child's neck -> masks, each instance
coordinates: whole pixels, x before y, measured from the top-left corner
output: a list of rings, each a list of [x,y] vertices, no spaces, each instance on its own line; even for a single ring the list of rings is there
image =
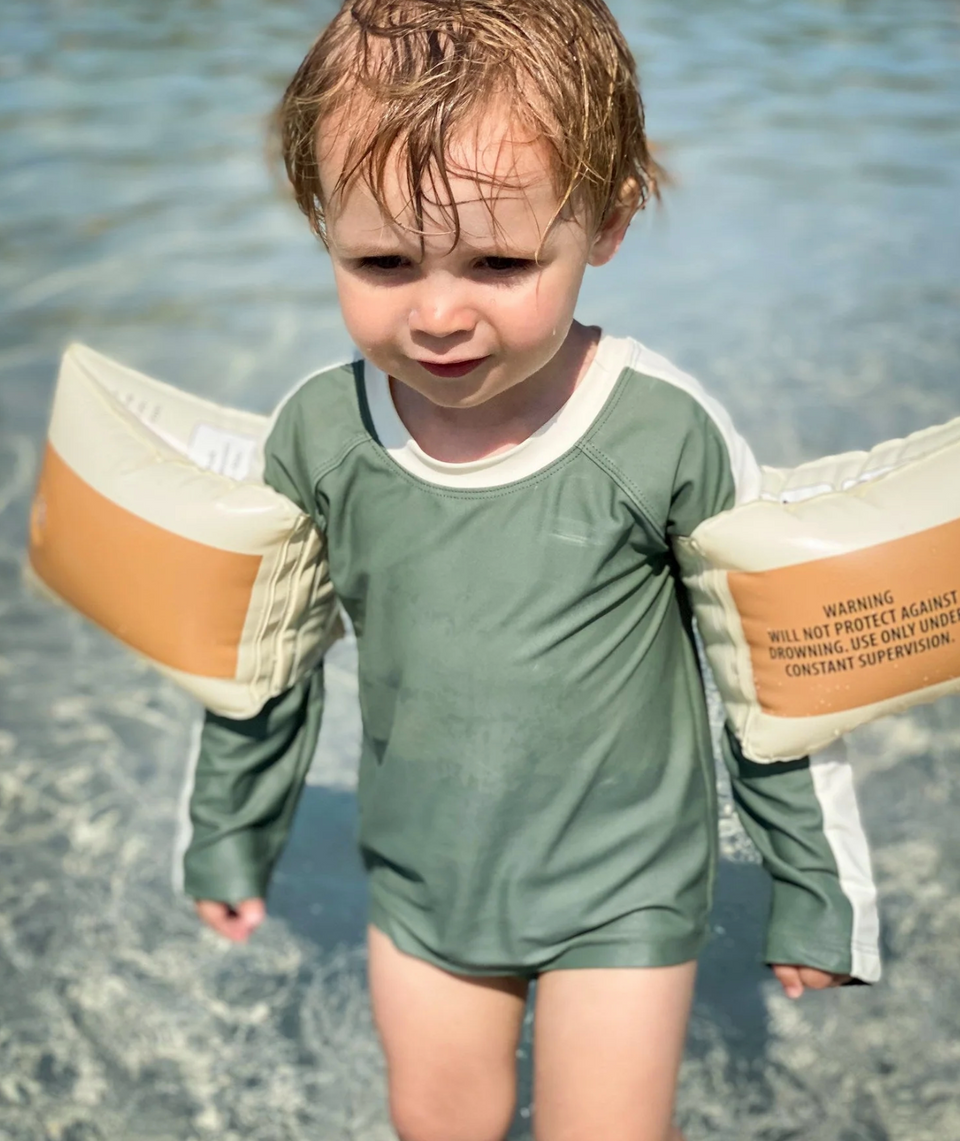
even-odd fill
[[[443,462],[470,462],[491,456],[522,443],[552,418],[569,399],[586,374],[595,355],[601,332],[598,327],[586,327],[575,321],[564,343],[546,367],[532,377],[515,385],[480,405],[468,408],[449,408],[437,405],[413,389],[390,377],[390,388],[398,415],[416,443],[427,455]]]

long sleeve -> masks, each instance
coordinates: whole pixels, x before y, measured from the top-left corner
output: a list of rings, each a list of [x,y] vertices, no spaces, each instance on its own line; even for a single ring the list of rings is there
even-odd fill
[[[203,724],[190,803],[191,838],[184,854],[184,891],[192,897],[232,902],[265,895],[271,872],[285,844],[317,743],[323,707],[323,665],[291,689],[269,702],[256,717],[238,722],[207,711]]]
[[[323,663],[290,689],[269,701],[253,719],[233,720],[207,711],[202,725],[188,799],[189,830],[182,840],[182,889],[192,897],[232,902],[265,895],[274,866],[284,848],[316,747],[323,711]],[[284,409],[266,443],[264,481],[312,516],[318,527],[322,527],[302,438],[302,420]]]
[[[765,962],[804,965],[851,975],[860,982],[873,982],[880,978],[879,925],[869,851],[859,815],[851,770],[842,740],[815,757],[774,764],[758,764],[746,758],[728,724],[723,735],[722,753],[730,778],[736,811],[774,881],[764,949]]]
[[[736,810],[774,883],[764,951],[765,961],[809,966],[851,975],[860,982],[874,982],[880,977],[879,926],[869,852],[859,813],[851,770],[843,740],[814,757],[778,764],[760,764],[748,758],[728,723],[722,738],[722,755],[730,777]],[[701,407],[679,453],[668,529],[672,536],[688,536],[704,519],[752,498],[759,484],[759,469],[746,443],[738,436],[722,408],[702,395],[699,385],[693,390]]]

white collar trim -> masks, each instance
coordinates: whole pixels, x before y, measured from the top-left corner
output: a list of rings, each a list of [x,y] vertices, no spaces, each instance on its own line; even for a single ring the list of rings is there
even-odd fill
[[[558,412],[527,439],[505,451],[473,461],[458,463],[441,461],[425,453],[411,436],[396,410],[386,375],[368,361],[363,362],[364,387],[375,434],[391,458],[405,470],[425,481],[439,486],[470,489],[493,488],[522,480],[544,469],[574,446],[590,428],[605,405],[624,369],[630,367],[639,346],[631,338],[616,338],[604,335],[599,342],[594,358],[581,382]]]

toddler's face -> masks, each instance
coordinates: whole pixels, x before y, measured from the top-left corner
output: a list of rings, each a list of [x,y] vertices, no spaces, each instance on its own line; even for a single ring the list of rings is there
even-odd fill
[[[327,233],[341,309],[347,329],[363,355],[389,375],[421,393],[433,403],[451,408],[475,406],[540,372],[552,360],[568,334],[586,265],[606,262],[616,250],[630,217],[626,216],[595,234],[578,218],[559,221],[540,245],[559,204],[540,146],[512,135],[509,122],[491,113],[450,157],[451,188],[461,224],[460,240],[451,248],[451,225],[440,203],[427,208],[422,245],[396,170],[388,170],[385,197],[389,212],[383,212],[366,186],[356,182],[342,200],[331,202],[329,194],[342,168],[343,144],[321,138],[319,156],[322,182],[327,193]]]

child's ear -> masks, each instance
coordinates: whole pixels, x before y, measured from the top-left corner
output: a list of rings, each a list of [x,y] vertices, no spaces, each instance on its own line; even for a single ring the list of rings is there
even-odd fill
[[[638,209],[640,198],[640,188],[636,179],[631,177],[625,183],[620,192],[618,203],[594,236],[588,261],[591,266],[600,266],[610,261],[620,247],[632,220]]]

